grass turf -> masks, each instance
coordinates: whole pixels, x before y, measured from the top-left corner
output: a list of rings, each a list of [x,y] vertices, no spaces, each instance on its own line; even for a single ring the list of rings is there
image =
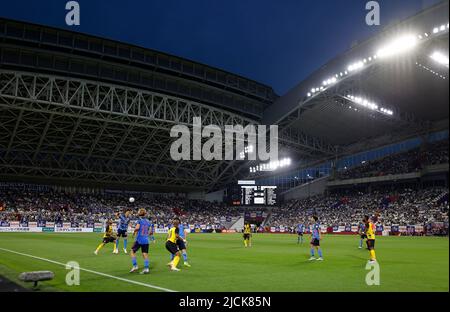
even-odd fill
[[[164,246],[165,235],[156,235],[156,244],[150,244],[150,267],[151,271],[150,275],[128,274],[131,264],[129,254],[112,255],[112,243],[105,246],[96,257],[93,252],[102,239],[100,234],[16,233],[0,233],[0,247],[60,262],[77,261],[83,268],[130,280],[178,291],[218,291],[222,292],[247,291],[261,292],[270,291],[285,291],[289,292],[308,291],[449,291],[449,251],[448,238],[426,237],[377,237],[376,249],[381,271],[381,286],[367,286],[365,281],[368,252],[357,248],[359,236],[325,236],[322,245],[325,262],[309,261],[309,247],[307,243],[298,246],[296,235],[284,235],[258,234],[253,236],[253,248],[244,249],[241,234],[194,234],[189,237],[188,251],[191,268],[185,268],[180,264],[181,272],[169,272],[166,264],[169,260],[169,255]],[[11,253],[0,249],[0,274],[17,282],[18,273],[25,271],[48,270],[55,272],[55,280],[41,284],[41,291],[159,291],[138,285],[104,276],[82,271],[80,286],[67,286],[64,279],[68,272],[63,266]],[[139,254],[138,263],[142,266],[142,258]]]

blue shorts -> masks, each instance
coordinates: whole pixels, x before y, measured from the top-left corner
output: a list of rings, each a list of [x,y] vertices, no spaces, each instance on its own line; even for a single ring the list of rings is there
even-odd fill
[[[314,238],[313,240],[312,238],[311,245],[318,247],[320,246],[320,240],[316,238]]]

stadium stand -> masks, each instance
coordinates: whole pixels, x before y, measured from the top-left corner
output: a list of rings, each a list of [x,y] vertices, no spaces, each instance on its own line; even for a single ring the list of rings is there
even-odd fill
[[[376,190],[369,193],[357,192],[344,194],[340,193],[331,194],[327,196],[317,196],[306,199],[289,202],[273,211],[269,226],[275,226],[294,227],[301,222],[308,223],[308,218],[314,214],[320,216],[322,223],[329,226],[356,225],[360,223],[364,215],[373,215],[380,213],[379,221],[385,225],[402,225],[423,224],[438,222],[448,222],[448,212],[449,208],[448,199],[448,188],[437,187],[416,190],[412,189]]]
[[[389,156],[379,160],[365,163],[358,167],[347,170],[340,171],[337,176],[338,179],[352,179],[395,174],[403,174],[418,171],[429,165],[435,165],[447,163],[449,162],[449,144],[448,140],[444,140],[432,144],[425,150],[418,148],[402,153]]]
[[[448,2],[442,2],[386,29],[329,61],[281,97],[271,87],[229,72],[182,58],[132,45],[63,29],[0,18],[0,125],[5,135],[0,137],[0,209],[1,222],[70,222],[74,224],[103,222],[125,208],[148,208],[152,222],[166,226],[173,215],[182,215],[184,222],[218,229],[228,227],[233,220],[255,214],[264,226],[290,227],[314,213],[319,214],[323,225],[357,224],[363,215],[380,211],[382,223],[403,225],[432,222],[448,222],[448,65],[436,64],[430,56],[436,51],[448,51]],[[246,151],[235,151],[244,156],[233,160],[176,162],[170,154],[172,138],[168,133],[174,125],[191,125],[193,116],[202,117],[202,127],[213,123],[221,129],[241,125],[278,125],[279,156],[290,160],[291,168],[244,158]],[[253,181],[260,186],[276,186],[278,207],[231,207],[224,203],[211,202],[205,195],[217,193],[216,199],[244,179]],[[415,30],[407,39],[412,40],[411,51],[396,50],[397,44],[386,45],[387,41],[402,42],[404,29]],[[442,183],[423,187],[422,182],[437,174]],[[399,57],[378,58],[378,51],[387,50]],[[355,183],[376,184],[373,188],[352,189]],[[393,185],[396,179],[415,179],[414,183]],[[423,168],[446,163],[446,168],[429,171]],[[11,184],[18,181],[29,183],[27,187]],[[137,198],[135,203],[127,202],[130,194]],[[344,193],[338,188],[344,186],[353,191]],[[407,173],[417,173],[407,177],[395,177]],[[168,195],[149,192],[174,192]],[[195,200],[193,194],[204,194]],[[124,192],[108,192],[117,188]],[[306,190],[297,192],[304,185]]]
[[[191,225],[202,225],[211,229],[225,229],[225,221],[238,218],[256,210],[251,208],[231,207],[223,204],[177,197],[157,196],[149,198],[143,197],[138,199],[139,205],[126,203],[124,196],[115,194],[99,195],[76,193],[70,194],[60,191],[51,190],[41,191],[6,188],[4,184],[0,194],[0,201],[6,210],[1,213],[0,223],[18,221],[22,223],[43,221],[59,223],[68,222],[75,224],[103,222],[120,212],[127,207],[134,210],[141,206],[149,210],[151,220],[160,226],[167,226],[174,215],[181,216],[184,222]],[[337,191],[329,195],[317,196],[301,200],[290,201],[278,207],[259,207],[258,211],[270,211],[270,216],[265,224],[266,227],[286,227],[292,230],[300,223],[308,223],[311,216],[315,214],[320,216],[322,224],[329,226],[356,225],[361,221],[364,215],[380,214],[379,222],[385,225],[425,225],[437,222],[444,222],[448,230],[449,194],[448,187],[433,187],[421,189],[395,188],[377,188],[369,192],[353,191],[341,192]]]
[[[111,193],[94,194],[68,193],[48,188],[39,190],[31,188],[27,189],[29,185],[11,186],[5,183],[0,192],[0,204],[5,210],[0,215],[0,222],[18,221],[22,223],[29,222],[49,221],[57,223],[68,222],[75,224],[103,222],[125,209],[146,208],[149,212],[149,216],[151,220],[161,226],[168,225],[172,217],[176,215],[183,216],[184,222],[191,224],[201,224],[213,228],[222,228],[222,222],[238,217],[242,213],[243,209],[227,207],[223,204],[197,200],[190,200],[175,196],[167,196],[157,195],[149,197],[145,195],[137,199],[138,204],[131,204],[127,202],[127,196]]]

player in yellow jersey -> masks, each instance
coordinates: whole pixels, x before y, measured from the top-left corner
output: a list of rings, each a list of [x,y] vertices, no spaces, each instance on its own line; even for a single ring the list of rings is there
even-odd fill
[[[247,221],[244,226],[243,234],[244,244],[245,248],[250,247],[251,247],[251,226]]]
[[[170,270],[175,271],[179,271],[181,270],[177,268],[177,266],[180,260],[180,252],[177,244],[177,240],[180,239],[179,230],[180,219],[176,217],[173,221],[173,226],[169,229],[166,244],[166,249],[170,252],[173,257],[172,261],[168,263]]]
[[[368,216],[364,216],[363,222],[365,225],[365,234],[367,238],[367,241],[366,241],[369,252],[370,258],[369,262],[371,263],[375,263],[376,261],[375,246],[375,225],[372,221]]]
[[[115,250],[115,246],[116,238],[113,233],[112,222],[113,221],[109,219],[106,223],[105,233],[104,234],[102,243],[98,245],[97,249],[93,252],[96,256],[102,247],[103,248],[107,243],[114,243],[114,248]]]

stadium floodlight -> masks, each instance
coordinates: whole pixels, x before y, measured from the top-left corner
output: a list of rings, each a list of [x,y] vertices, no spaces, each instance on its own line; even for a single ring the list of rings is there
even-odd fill
[[[430,55],[430,58],[434,60],[436,62],[447,67],[449,67],[449,57],[441,53],[442,52],[435,51],[434,53]]]
[[[292,161],[290,158],[284,158],[284,159],[268,162],[270,163],[261,164],[255,167],[250,167],[250,173],[254,173],[262,171],[274,171],[280,168],[282,168],[287,167],[291,165]]]
[[[416,36],[410,35],[405,35],[395,39],[389,43],[385,46],[378,50],[377,55],[378,57],[382,57],[383,58],[405,53],[412,50],[416,47],[417,43],[417,39]]]
[[[373,111],[377,111],[383,114],[391,116],[394,114],[392,110],[381,108],[376,104],[364,98],[352,95],[351,96],[350,94],[346,96],[347,99],[356,104],[363,107]],[[358,111],[357,109],[349,105],[349,109],[354,109],[352,110]]]
[[[325,86],[329,85],[334,84],[337,82],[337,78],[338,76],[339,77],[339,75],[335,75],[337,76],[337,77],[334,77],[328,79],[324,81],[323,80],[323,85]]]
[[[247,145],[249,146],[244,147],[244,151],[240,152],[240,159],[243,160],[246,158],[246,155],[251,154],[254,152],[254,147],[251,145]]]
[[[407,34],[400,36],[389,42],[384,46],[380,48],[377,52],[370,56],[367,56],[359,61],[350,64],[346,69],[346,70],[337,74],[332,78],[323,81],[322,85],[325,86],[338,82],[338,79],[355,71],[363,69],[367,65],[372,62],[378,60],[378,58],[385,58],[405,53],[413,50],[418,44],[422,40],[429,37],[432,33],[437,34],[449,30],[449,22],[433,28],[431,33],[430,32],[425,32],[421,34]],[[325,87],[320,87],[314,88],[308,93],[308,97],[317,92],[323,91]]]
[[[446,30],[448,30],[449,23],[448,25],[448,22],[446,26],[445,24],[438,26],[434,27],[432,31],[434,33],[432,34],[437,34]]]
[[[382,108],[381,107],[380,111],[385,114],[388,115],[392,116],[393,115],[393,111],[388,109]]]
[[[357,62],[356,62],[348,66],[348,72],[352,72],[360,69],[364,67],[364,63],[363,61],[359,61]]]

